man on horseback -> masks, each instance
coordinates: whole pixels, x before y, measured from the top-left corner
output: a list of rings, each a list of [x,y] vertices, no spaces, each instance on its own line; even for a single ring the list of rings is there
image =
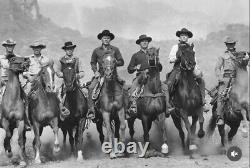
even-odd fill
[[[102,41],[102,46],[98,47],[93,51],[91,59],[91,66],[94,73],[94,78],[93,78],[89,87],[89,107],[90,109],[88,114],[88,118],[94,119],[95,118],[95,114],[94,101],[96,101],[99,95],[102,86],[104,81],[104,73],[102,65],[103,57],[106,53],[114,53],[114,56],[116,60],[116,65],[117,67],[122,66],[124,65],[124,61],[120,52],[119,48],[118,48],[114,46],[110,45],[110,41],[112,41],[115,37],[113,33],[112,33],[108,30],[103,30],[102,32],[98,34],[97,38]],[[116,71],[116,73],[118,82],[122,84],[125,82],[118,76],[117,72]]]
[[[176,36],[179,37],[179,43],[173,46],[170,52],[169,57],[170,63],[174,63],[173,69],[170,73],[168,78],[167,83],[169,89],[170,95],[171,96],[174,91],[174,89],[176,81],[178,81],[178,77],[180,72],[180,58],[181,46],[193,47],[192,46],[194,45],[188,43],[188,39],[193,37],[193,33],[185,28],[184,28],[179,31],[176,32]],[[197,65],[196,65],[193,73],[199,86],[201,93],[203,108],[204,112],[210,111],[206,104],[205,95],[205,83],[203,78],[203,74],[202,72]]]
[[[223,102],[228,93],[230,86],[236,77],[236,66],[237,54],[235,46],[237,41],[233,39],[230,37],[226,37],[224,42],[227,48],[227,49],[223,54],[223,55],[219,57],[216,65],[215,72],[218,79],[219,84],[218,91],[217,110],[217,125],[224,125],[224,117],[223,119],[224,113],[223,106]],[[243,59],[243,60],[247,60],[249,59],[249,55],[247,53]]]
[[[33,81],[36,77],[40,71],[42,67],[48,65],[46,64],[50,63],[50,59],[45,56],[41,54],[42,49],[46,49],[46,45],[38,41],[35,41],[34,43],[30,45],[30,48],[33,49],[33,54],[29,56],[27,56],[30,60],[30,65],[28,71],[23,73],[23,76],[26,80],[25,84],[23,86],[26,96],[25,101],[26,107],[25,111],[27,118],[27,122],[26,129],[29,129],[30,126],[28,108],[29,101],[29,97],[32,93],[31,90],[31,86]]]
[[[83,78],[84,76],[83,64],[81,64],[79,57],[74,56],[74,50],[76,46],[70,41],[66,42],[62,48],[66,53],[67,54],[60,58],[59,63],[57,68],[56,73],[59,78],[63,78],[63,70],[69,66],[75,70],[76,74],[76,79],[79,85],[81,85],[80,84],[79,80]],[[69,117],[70,112],[65,106],[64,108],[64,103],[66,96],[64,88],[64,83],[63,83],[60,88],[59,95],[60,103],[61,119],[64,120],[68,115]],[[66,67],[64,66],[65,64],[66,66]]]
[[[133,55],[130,61],[128,68],[128,73],[132,74],[133,73],[136,71],[137,71],[136,78],[133,80],[132,85],[129,91],[129,94],[131,105],[129,109],[129,114],[135,114],[137,113],[136,106],[136,98],[137,92],[140,92],[141,89],[138,83],[138,77],[140,73],[144,70],[148,70],[149,66],[148,58],[147,53],[149,43],[152,41],[152,38],[147,36],[148,35],[141,35],[137,41],[136,40],[136,44],[140,45],[140,51],[134,54]],[[168,117],[173,108],[169,109],[170,106],[169,101],[169,96],[168,87],[166,84],[162,83],[161,86],[166,98],[166,109],[165,113],[167,117]],[[159,63],[158,67],[159,66],[161,66],[161,68],[159,69],[162,69],[162,65]]]

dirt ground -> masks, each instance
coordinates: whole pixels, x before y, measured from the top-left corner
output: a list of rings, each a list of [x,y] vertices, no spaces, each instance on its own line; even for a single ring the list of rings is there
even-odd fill
[[[27,134],[26,152],[29,158],[29,167],[40,168],[76,168],[80,167],[91,168],[127,168],[131,167],[135,168],[140,167],[164,168],[168,167],[175,168],[224,168],[249,168],[249,138],[242,138],[240,130],[239,130],[231,145],[235,145],[241,148],[243,155],[239,161],[234,162],[229,160],[226,155],[222,155],[220,152],[220,139],[217,129],[214,135],[209,141],[205,138],[201,140],[197,138],[197,143],[199,150],[195,156],[195,159],[190,159],[188,155],[184,154],[181,148],[181,145],[177,130],[173,124],[172,119],[168,119],[166,120],[168,131],[168,144],[170,152],[168,156],[164,157],[154,157],[146,159],[142,158],[137,158],[139,155],[131,155],[127,158],[119,158],[114,160],[110,160],[108,155],[102,153],[98,135],[94,124],[92,122],[89,129],[85,131],[84,135],[83,156],[85,161],[77,162],[76,160],[71,154],[69,145],[63,147],[62,142],[62,134],[60,131],[60,137],[61,151],[57,154],[53,154],[52,147],[53,149],[53,135],[52,130],[48,127],[45,129],[41,138],[42,143],[41,152],[41,159],[43,163],[39,165],[32,164],[32,160],[34,159],[34,152],[32,147],[33,135],[32,131]],[[15,167],[17,151],[17,131],[12,139],[12,148],[15,156],[11,159],[8,159],[5,155],[3,148],[3,138],[5,134],[3,130],[0,130],[0,167],[8,168]],[[156,125],[154,124],[151,130],[150,135],[151,144],[156,150],[160,150],[161,142],[161,137]],[[141,123],[138,119],[135,125],[135,139],[138,141],[143,141],[143,133]],[[209,114],[205,114],[206,122],[207,123],[210,116]],[[127,141],[129,141],[128,128],[126,132]],[[228,131],[227,127],[226,131]]]

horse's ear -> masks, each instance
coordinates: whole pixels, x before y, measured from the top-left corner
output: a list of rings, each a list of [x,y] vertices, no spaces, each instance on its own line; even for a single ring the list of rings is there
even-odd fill
[[[159,55],[160,48],[158,48],[157,51],[157,55]]]
[[[193,42],[191,45],[191,49],[193,50],[194,46]]]

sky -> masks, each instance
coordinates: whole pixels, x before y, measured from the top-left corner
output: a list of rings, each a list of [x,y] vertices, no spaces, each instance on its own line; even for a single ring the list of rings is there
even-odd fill
[[[170,38],[174,38],[175,31],[182,27],[187,27],[195,31],[197,36],[193,36],[196,38],[204,38],[209,32],[218,30],[221,25],[231,23],[243,23],[249,25],[249,0],[39,0],[40,3],[47,4],[69,4],[71,8],[70,12],[66,12],[62,15],[58,8],[54,11],[43,9],[42,10],[45,15],[49,17],[58,24],[65,27],[70,27],[79,30],[84,36],[91,35],[107,26],[106,27],[113,30],[114,32],[118,32],[123,37],[131,39],[135,36],[137,36],[142,32],[151,34],[157,39],[161,40],[163,36],[161,36],[171,34]]]

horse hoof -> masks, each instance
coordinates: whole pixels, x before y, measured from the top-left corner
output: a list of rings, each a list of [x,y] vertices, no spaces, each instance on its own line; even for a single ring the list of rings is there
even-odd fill
[[[117,158],[116,154],[112,152],[110,154],[110,159],[114,159]]]
[[[59,145],[55,145],[53,149],[54,152],[57,153],[61,150],[60,149]]]
[[[189,150],[192,151],[197,150],[198,149],[196,145],[189,145]]]
[[[168,146],[165,142],[161,147],[161,153],[166,154],[168,154],[169,150],[168,151]]]
[[[199,138],[203,138],[205,135],[205,134],[204,130],[199,130],[198,132],[198,136]]]
[[[41,164],[42,163],[40,159],[35,159],[35,162],[33,163],[37,164]]]
[[[10,151],[6,151],[6,154],[8,158],[11,158],[13,155],[12,151],[8,152]]]
[[[78,151],[77,158],[77,160],[78,162],[83,161],[82,151]]]
[[[20,161],[19,165],[23,167],[27,165],[25,161]]]

